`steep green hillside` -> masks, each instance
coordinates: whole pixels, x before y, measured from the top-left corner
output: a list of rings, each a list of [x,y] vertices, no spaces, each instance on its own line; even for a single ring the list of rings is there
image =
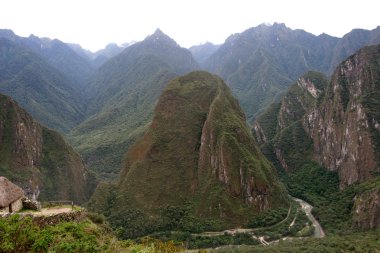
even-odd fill
[[[121,228],[126,237],[147,233],[156,230],[180,229],[185,230],[197,230],[244,225],[253,214],[275,207],[286,206],[287,196],[282,185],[278,180],[272,165],[267,161],[256,146],[246,125],[245,117],[237,102],[221,79],[206,72],[194,72],[172,80],[164,90],[156,107],[152,123],[143,137],[129,149],[124,168],[121,173],[118,186],[103,185],[96,191],[89,204],[91,208],[101,211],[109,216],[114,225]],[[132,230],[139,226],[141,231]],[[113,209],[112,205],[118,206],[117,210]],[[178,221],[171,221],[175,216]]]
[[[33,52],[6,39],[0,39],[0,92],[12,97],[31,113],[32,116],[45,125],[63,132],[68,132],[72,127],[80,122],[84,117],[82,108],[80,98],[70,81]]]
[[[143,134],[152,118],[153,110],[159,95],[168,81],[178,74],[194,70],[197,66],[189,51],[181,47],[174,41],[158,29],[153,35],[149,36],[143,41],[135,44],[127,48],[121,53],[100,67],[88,86],[87,95],[88,100],[87,112],[90,117],[71,132],[69,136],[71,142],[83,156],[87,165],[94,169],[103,177],[114,178],[121,168],[125,152],[134,141]]]
[[[21,186],[30,195],[39,195],[39,200],[71,200],[81,203],[88,199],[96,185],[96,177],[86,169],[80,157],[65,141],[58,133],[43,127],[32,119],[27,112],[20,108],[16,102],[10,98],[0,94],[0,174]]]

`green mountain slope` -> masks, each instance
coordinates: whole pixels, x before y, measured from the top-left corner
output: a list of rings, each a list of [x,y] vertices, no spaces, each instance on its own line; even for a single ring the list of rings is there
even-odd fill
[[[200,66],[218,49],[220,45],[215,45],[209,42],[206,42],[206,43],[190,47],[189,49],[191,52],[194,58],[198,63]]]
[[[80,157],[65,141],[57,132],[48,129],[35,122],[27,112],[18,106],[16,102],[10,98],[0,94],[0,174],[21,186],[30,195],[39,195],[39,200],[72,200],[78,203],[84,202],[91,195],[96,183],[96,178],[85,167]]]
[[[159,95],[168,81],[180,73],[194,70],[197,66],[189,51],[181,47],[158,29],[153,35],[149,36],[143,41],[135,44],[127,48],[121,53],[100,67],[88,86],[86,93],[89,100],[87,108],[87,112],[90,117],[71,132],[69,137],[71,142],[82,155],[88,165],[104,177],[115,177],[122,166],[125,151],[146,129],[152,118],[154,107]]]
[[[19,45],[27,48],[39,56],[63,75],[69,80],[78,93],[84,86],[94,71],[94,68],[89,60],[76,53],[70,46],[56,39],[52,40],[48,38],[42,38],[32,35],[28,37],[21,37],[16,35],[10,30],[0,30],[0,38],[5,38],[10,40]]]
[[[28,110],[29,113],[39,121],[45,125],[63,132],[68,132],[72,127],[80,122],[84,116],[80,97],[77,90],[73,88],[73,84],[59,72],[48,64],[38,56],[29,50],[6,39],[0,39],[0,92],[12,97]]]
[[[178,219],[194,218],[192,226],[200,228],[206,224],[210,226],[229,227],[246,224],[249,217],[256,213],[269,209],[286,205],[287,197],[283,187],[279,181],[272,166],[265,158],[257,147],[246,125],[244,114],[226,86],[221,79],[206,72],[194,72],[170,81],[162,94],[156,107],[152,123],[143,137],[129,149],[124,168],[121,172],[118,185],[114,186],[106,185],[99,187],[89,203],[89,207],[103,212],[109,216],[114,225],[121,225],[128,236],[132,227],[145,220],[141,233],[147,232],[145,226],[155,224],[150,230],[169,229],[164,217],[173,211],[172,215],[179,215]],[[117,205],[119,210],[113,210],[109,203]],[[127,219],[135,217],[132,221]]]
[[[379,43],[380,33],[379,27],[371,31],[359,30],[354,30],[340,39],[324,34],[317,36],[301,30],[292,30],[283,24],[276,23],[272,26],[262,25],[231,36],[202,64],[203,68],[221,76],[228,84],[233,92],[237,97],[250,123],[273,102],[278,102],[291,84],[295,82],[298,77],[310,70],[322,72],[327,75],[332,73],[337,64],[361,47]]]

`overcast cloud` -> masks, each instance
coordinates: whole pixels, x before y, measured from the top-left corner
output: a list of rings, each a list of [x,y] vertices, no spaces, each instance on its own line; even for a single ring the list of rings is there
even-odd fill
[[[324,32],[334,36],[340,37],[354,28],[375,29],[380,23],[380,1],[372,0],[349,1],[329,0],[312,1],[304,0],[283,1],[279,0],[233,0],[229,1],[217,0],[111,0],[98,1],[93,0],[0,0],[0,28],[12,29],[16,34],[23,36],[29,36],[32,32],[35,36],[57,38],[65,42],[79,43],[85,48],[93,51],[102,48],[110,42],[120,43],[141,40],[158,28],[173,38],[183,47],[189,47],[207,41],[215,43],[221,43],[230,35],[258,25],[265,22],[271,23],[276,22],[284,23],[292,29],[302,29],[318,35]]]

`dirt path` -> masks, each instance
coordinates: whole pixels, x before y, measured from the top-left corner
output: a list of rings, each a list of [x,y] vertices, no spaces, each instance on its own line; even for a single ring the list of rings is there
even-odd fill
[[[68,213],[73,211],[71,207],[58,207],[56,208],[42,208],[41,211],[26,212],[23,214],[31,214],[34,216],[46,216],[58,214],[63,213]]]

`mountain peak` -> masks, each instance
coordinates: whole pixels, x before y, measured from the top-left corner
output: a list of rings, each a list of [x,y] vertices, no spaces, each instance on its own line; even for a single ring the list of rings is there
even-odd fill
[[[148,36],[144,41],[152,42],[156,44],[169,44],[173,46],[179,47],[179,46],[175,40],[174,40],[163,32],[162,31],[161,29],[157,28],[155,32],[151,35]]]
[[[160,28],[157,28],[154,33],[153,35],[164,35],[165,37],[165,35]]]

